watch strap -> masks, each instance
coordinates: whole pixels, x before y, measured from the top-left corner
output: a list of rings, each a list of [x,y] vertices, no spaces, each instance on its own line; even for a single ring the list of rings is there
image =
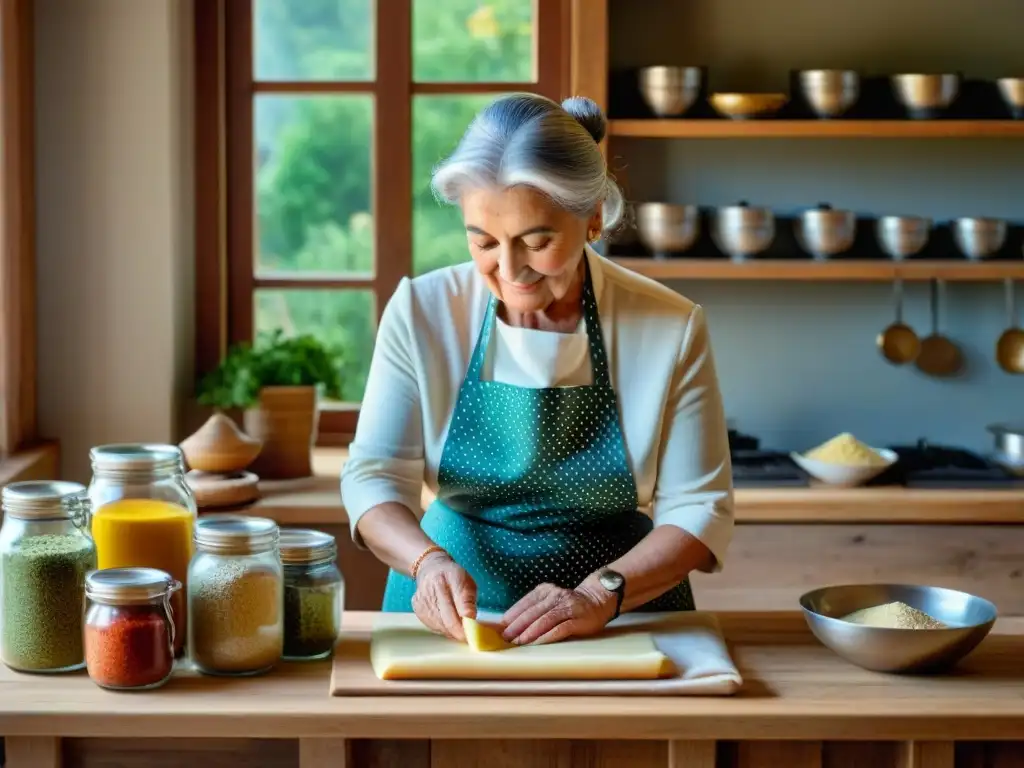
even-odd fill
[[[619,617],[624,599],[626,585],[624,576],[619,572],[606,569],[602,574],[599,580],[603,588],[613,593],[616,597],[616,602],[614,614],[609,622]],[[616,587],[612,588],[606,585],[603,576],[612,576],[618,582]]]
[[[616,605],[614,614],[611,620],[615,620],[620,616],[622,604],[624,600],[625,586],[624,579],[614,592],[616,596]]]

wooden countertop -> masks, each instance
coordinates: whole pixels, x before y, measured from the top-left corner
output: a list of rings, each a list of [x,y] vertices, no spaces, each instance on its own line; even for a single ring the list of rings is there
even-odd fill
[[[1024,650],[1024,619],[1000,619],[990,637],[948,677],[893,676],[868,672],[848,664],[814,641],[799,614],[720,613],[724,630],[746,683],[737,696],[717,698],[685,697],[416,697],[344,698],[328,696],[330,663],[284,664],[265,677],[233,679],[204,677],[182,670],[162,689],[133,695],[101,691],[83,673],[35,677],[0,668],[0,734],[13,736],[114,737],[235,737],[462,738],[576,738],[689,739],[989,739],[1019,738],[1024,729],[1024,685],[1019,662]],[[370,627],[373,613],[349,613],[345,627],[359,632]]]
[[[865,523],[940,524],[1024,524],[1024,487],[1002,490],[923,490],[891,486],[847,489],[821,486],[807,488],[737,489],[736,494],[736,519],[742,523]],[[347,517],[341,504],[338,477],[347,455],[346,449],[320,449],[313,454],[316,477],[294,481],[266,482],[260,485],[265,496],[250,510],[275,519],[285,525],[347,524]],[[422,500],[425,508],[434,497],[425,486]]]

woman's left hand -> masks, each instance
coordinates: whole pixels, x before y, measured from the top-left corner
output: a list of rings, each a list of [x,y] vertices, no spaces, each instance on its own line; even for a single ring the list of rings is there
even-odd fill
[[[600,632],[615,614],[616,596],[600,588],[592,588],[584,584],[574,589],[568,589],[549,584],[542,584],[525,596],[506,612],[502,622],[505,627],[503,635],[506,640],[517,645],[554,643],[573,637],[583,637]]]

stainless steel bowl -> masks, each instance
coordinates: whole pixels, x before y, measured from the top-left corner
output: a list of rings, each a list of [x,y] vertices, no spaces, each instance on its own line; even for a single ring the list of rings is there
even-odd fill
[[[851,663],[870,670],[885,672],[914,672],[937,671],[951,667],[974,649],[990,631],[997,617],[996,607],[988,600],[962,592],[936,587],[888,584],[861,584],[823,587],[800,597],[800,604],[812,633],[827,647]],[[901,629],[879,628],[849,623],[840,618],[858,610],[900,600],[947,625],[944,629]]]
[[[697,67],[659,66],[643,67],[639,72],[639,87],[644,101],[654,114],[660,117],[677,117],[683,115],[695,102],[700,92],[702,81],[702,70]]]
[[[958,74],[899,74],[892,76],[891,80],[894,93],[898,101],[909,111],[912,116],[924,118],[933,117],[947,109],[959,94],[961,78]]]
[[[998,79],[997,84],[1001,97],[1015,118],[1020,119],[1024,119],[1024,77],[1006,77]]]
[[[820,118],[834,118],[839,117],[855,104],[860,94],[860,78],[857,72],[846,70],[805,70],[798,73],[799,84],[802,94],[813,112]]]
[[[856,216],[853,212],[833,209],[824,203],[816,208],[804,211],[794,222],[795,236],[801,247],[817,259],[824,259],[842,254],[852,246],[856,235]]]
[[[636,205],[637,231],[641,243],[657,255],[687,251],[696,240],[700,230],[700,219],[698,207],[691,205],[678,205],[654,202]]]
[[[883,216],[876,221],[876,236],[880,247],[891,259],[899,261],[917,254],[924,248],[928,241],[932,224],[930,219],[922,217],[900,216]]]
[[[775,234],[775,223],[772,211],[766,208],[750,207],[745,201],[735,205],[717,209],[712,236],[718,248],[734,260],[741,260],[761,253],[771,245]]]
[[[960,251],[968,258],[972,260],[986,259],[999,252],[1005,243],[1007,234],[1007,222],[998,219],[965,217],[953,221],[953,228],[954,238]]]
[[[988,426],[987,430],[994,436],[994,450],[1005,462],[1017,466],[1024,466],[1024,425],[993,424]]]

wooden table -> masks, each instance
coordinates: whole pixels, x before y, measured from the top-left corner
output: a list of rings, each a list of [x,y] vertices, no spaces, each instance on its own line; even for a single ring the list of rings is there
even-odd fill
[[[203,678],[183,669],[164,689],[135,695],[100,691],[84,675],[30,676],[0,671],[0,734],[6,735],[8,768],[176,766],[340,768],[344,766],[412,768],[533,768],[707,768],[733,766],[765,768],[858,767],[942,768],[1015,765],[1024,758],[1024,721],[1024,619],[1002,619],[984,644],[949,677],[903,677],[870,673],[845,663],[813,640],[798,614],[731,613],[719,617],[745,679],[744,691],[730,698],[587,698],[445,697],[333,698],[328,695],[329,663],[285,664],[268,676],[246,679]],[[354,612],[345,617],[348,628],[365,629],[374,615]]]

